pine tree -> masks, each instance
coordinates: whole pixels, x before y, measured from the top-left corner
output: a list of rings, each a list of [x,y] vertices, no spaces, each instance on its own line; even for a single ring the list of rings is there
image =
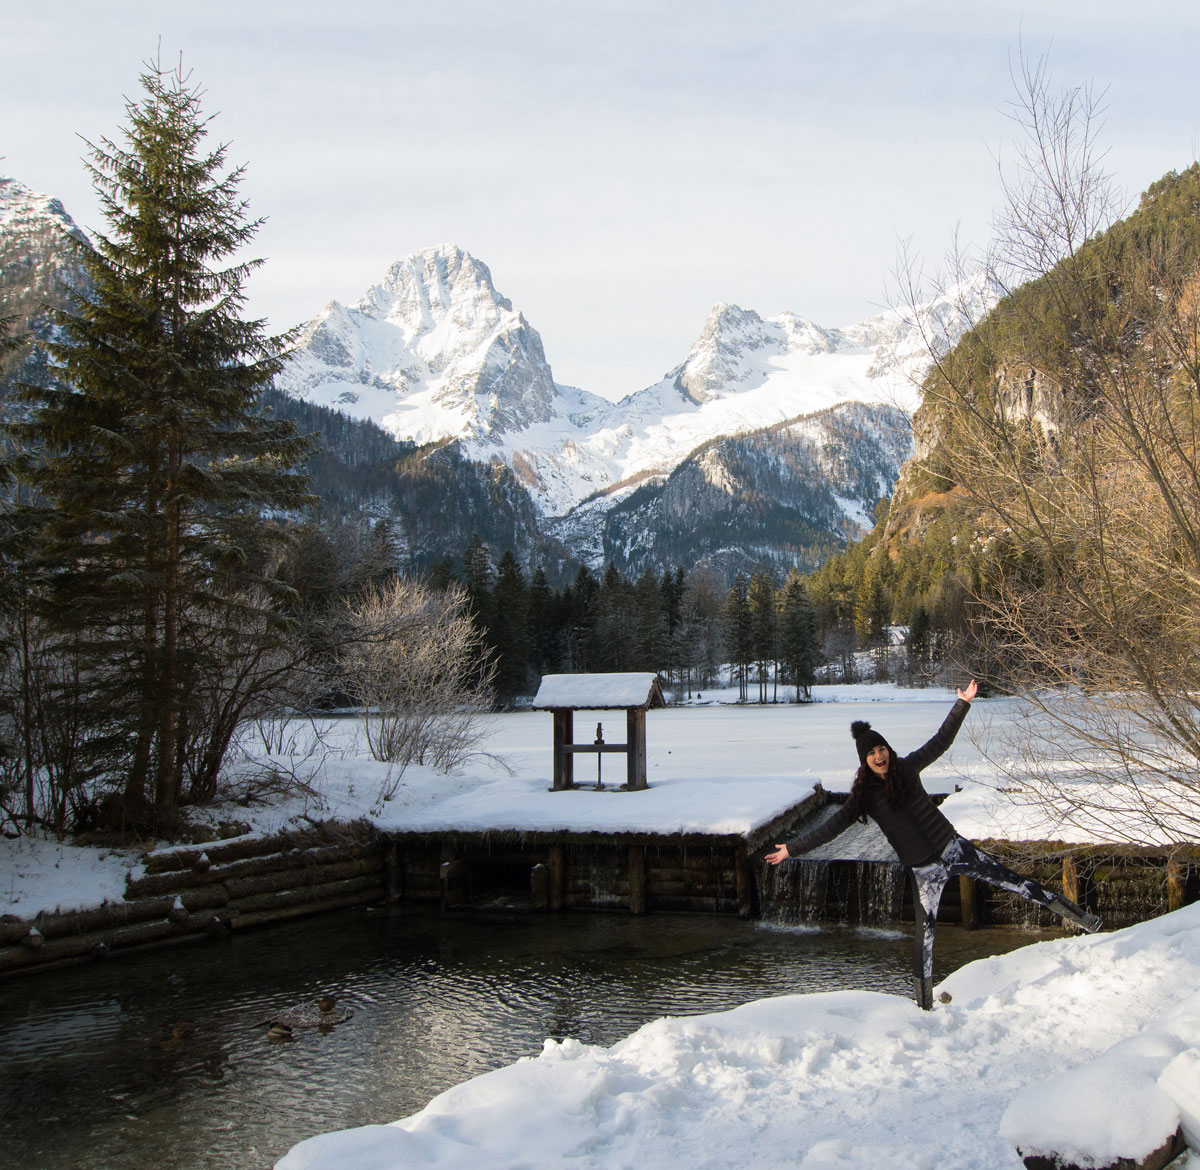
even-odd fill
[[[528,593],[528,623],[530,642],[531,669],[535,677],[554,672],[554,653],[558,624],[558,606],[556,597],[548,582],[544,568],[540,566],[533,572]]]
[[[594,644],[589,657],[589,670],[600,672],[618,672],[630,669],[634,628],[634,605],[632,588],[614,563],[610,562],[601,581],[596,598],[593,636]]]
[[[751,618],[748,597],[748,584],[744,575],[739,571],[726,594],[724,607],[725,639],[729,660],[738,681],[740,701],[747,701],[748,668],[754,656]]]
[[[749,583],[747,601],[750,613],[752,657],[755,663],[759,690],[759,702],[766,703],[769,668],[776,662],[777,624],[775,583],[771,571],[760,569],[753,574]]]
[[[631,634],[631,668],[640,671],[663,671],[666,656],[667,634],[667,622],[658,580],[653,571],[647,567],[632,589],[633,627]]]
[[[814,610],[803,577],[794,569],[789,575],[784,587],[780,636],[780,657],[795,688],[795,702],[810,697],[818,660],[817,630]]]
[[[509,700],[528,691],[530,647],[529,632],[529,597],[523,573],[512,550],[506,550],[500,557],[492,599],[493,628],[491,643],[496,656],[495,688],[500,699]]]
[[[594,671],[597,663],[596,644],[597,600],[601,585],[587,566],[582,564],[570,586],[565,590],[563,599],[564,619],[562,657],[564,672],[575,673]]]
[[[189,779],[193,795],[211,794],[238,712],[225,685],[231,655],[248,655],[272,638],[270,547],[280,530],[262,517],[306,505],[305,479],[294,470],[307,455],[308,442],[259,408],[260,396],[281,367],[287,338],[266,335],[262,321],[242,319],[245,281],[261,261],[233,261],[258,231],[237,191],[244,168],[226,169],[226,146],[205,147],[209,120],[201,113],[201,92],[184,72],[149,64],[141,77],[143,97],[127,103],[124,144],[88,142],[87,162],[110,232],[81,254],[92,288],[57,318],[59,338],[48,346],[58,376],[54,387],[23,390],[33,415],[8,431],[19,444],[43,455],[32,477],[48,504],[39,559],[49,618],[81,655],[88,692],[89,748],[105,758],[96,766],[125,776],[125,814],[141,817],[152,799],[154,822],[169,823]]]

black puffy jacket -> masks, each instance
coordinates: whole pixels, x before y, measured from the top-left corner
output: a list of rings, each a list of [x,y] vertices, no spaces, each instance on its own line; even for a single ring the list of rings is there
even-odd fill
[[[955,704],[939,729],[924,745],[893,764],[902,778],[903,794],[898,805],[892,805],[885,795],[883,780],[872,773],[858,791],[853,793],[834,815],[815,829],[786,843],[789,855],[798,856],[832,840],[865,814],[875,821],[904,864],[916,867],[934,862],[957,833],[951,824],[935,805],[920,783],[920,772],[945,752],[953,742],[970,706],[967,701],[959,699]]]

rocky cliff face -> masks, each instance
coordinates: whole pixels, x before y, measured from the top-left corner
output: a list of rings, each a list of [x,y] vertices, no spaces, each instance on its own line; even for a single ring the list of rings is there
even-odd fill
[[[900,469],[895,486],[885,539],[891,540],[903,533],[910,539],[920,539],[930,520],[941,512],[949,499],[943,491],[930,491],[929,477],[924,474],[925,466],[935,460],[945,435],[944,416],[935,403],[927,403],[916,412],[912,421],[913,453]],[[994,379],[995,408],[1012,422],[1029,421],[1051,436],[1062,428],[1065,408],[1063,388],[1026,362],[1009,362],[999,366]]]
[[[89,247],[87,239],[57,199],[33,191],[10,178],[0,177],[0,313],[17,316],[15,335],[28,335],[30,341],[0,363],[0,400],[7,398],[8,388],[14,381],[39,382],[46,378],[46,357],[35,342],[49,338],[54,328],[50,310],[66,304],[71,293],[86,288],[87,278],[79,259],[79,247]]]
[[[679,464],[665,481],[645,484],[603,514],[603,521],[592,530],[593,559],[612,562],[635,576],[644,569],[706,561],[728,573],[753,570],[761,562],[812,569],[845,540],[860,537],[872,527],[875,504],[888,494],[911,444],[906,414],[893,407],[846,403],[761,431],[714,441]]]
[[[418,442],[455,438],[488,444],[499,434],[520,433],[531,426],[552,421],[560,411],[562,399],[547,363],[540,336],[495,288],[487,266],[451,244],[417,253],[390,266],[383,278],[350,307],[333,302],[305,326],[281,385],[289,394],[339,409],[353,417],[370,418],[400,438]]]

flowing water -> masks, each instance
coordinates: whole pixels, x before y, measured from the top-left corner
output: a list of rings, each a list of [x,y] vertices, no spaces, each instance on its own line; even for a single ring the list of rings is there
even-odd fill
[[[344,912],[236,936],[223,942],[123,959],[0,983],[0,1145],[4,1165],[31,1170],[263,1170],[296,1142],[319,1132],[404,1118],[453,1083],[538,1053],[547,1036],[609,1045],[655,1017],[722,1010],[765,995],[852,988],[908,994],[909,939],[906,931],[839,928],[788,928],[722,918],[577,913],[485,920],[448,917],[406,909]],[[940,930],[936,969],[939,978],[969,960],[1036,941],[1037,932]],[[327,991],[355,1014],[331,1030],[297,1029],[289,1040],[272,1041],[263,1021],[286,1007],[312,1002]],[[172,1040],[173,1024],[194,1024],[190,1034]]]

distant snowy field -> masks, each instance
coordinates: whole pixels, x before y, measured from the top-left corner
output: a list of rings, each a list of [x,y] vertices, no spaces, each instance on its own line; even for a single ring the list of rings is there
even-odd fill
[[[313,729],[301,723],[294,728],[298,755],[256,758],[254,765],[271,763],[304,779],[305,790],[271,803],[217,805],[207,814],[214,820],[236,820],[260,835],[331,818],[367,818],[385,829],[561,829],[566,830],[745,833],[767,823],[805,797],[818,782],[831,791],[846,791],[858,762],[848,728],[852,719],[869,719],[901,753],[913,750],[935,732],[955,698],[953,690],[936,688],[913,690],[885,684],[816,687],[812,704],[739,705],[732,690],[712,691],[688,705],[649,712],[647,719],[648,790],[631,794],[614,791],[624,779],[624,757],[605,758],[602,791],[551,792],[551,715],[531,710],[488,717],[481,748],[486,754],[450,776],[415,766],[402,773],[370,758],[358,719],[331,719],[318,724],[324,750],[305,754]],[[971,838],[1094,840],[1095,836],[1011,802],[996,791],[998,775],[984,755],[1002,724],[1020,716],[1013,700],[977,700],[952,749],[922,774],[929,791],[952,793],[942,807],[960,832]],[[0,841],[0,907],[27,918],[43,910],[83,908],[122,898],[127,873],[142,869],[139,855],[23,839]],[[599,721],[609,743],[625,741],[624,712],[602,711],[575,715],[575,740],[590,743]],[[576,759],[576,783],[595,786],[594,760]]]

